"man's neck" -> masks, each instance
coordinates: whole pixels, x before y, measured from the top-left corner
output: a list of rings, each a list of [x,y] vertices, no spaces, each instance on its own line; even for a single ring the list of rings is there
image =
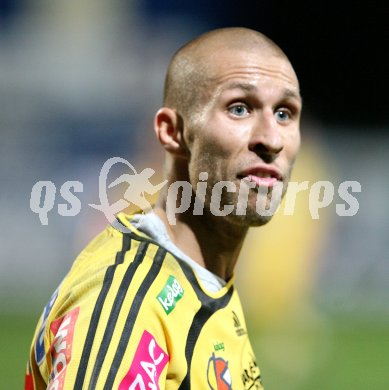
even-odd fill
[[[174,244],[186,254],[199,264],[218,276],[226,280],[231,278],[242,245],[248,229],[245,227],[231,224],[223,218],[210,215],[206,215],[195,216],[190,210],[177,216],[176,225],[171,225],[168,220],[165,208],[162,203],[158,203],[153,211],[158,215],[165,225],[168,233]]]

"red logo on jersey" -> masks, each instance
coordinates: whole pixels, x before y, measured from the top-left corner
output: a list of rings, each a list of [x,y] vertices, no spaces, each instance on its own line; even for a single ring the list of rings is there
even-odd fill
[[[144,331],[135,353],[133,361],[129,370],[119,386],[119,390],[144,390],[149,389],[156,390],[160,389],[158,382],[162,371],[169,360],[169,356],[167,354],[157,343],[154,337],[149,332]]]
[[[210,389],[215,390],[232,390],[232,380],[230,372],[228,366],[228,362],[220,357],[216,357],[214,352],[208,362],[207,375],[208,382]]]
[[[34,390],[33,377],[32,377],[30,364],[28,363],[25,377],[25,381],[24,390]]]
[[[66,369],[71,359],[73,336],[75,325],[79,311],[79,306],[67,313],[67,314],[51,323],[50,328],[54,336],[54,339],[51,345],[50,350],[52,358],[52,366],[48,388],[48,390],[58,390],[63,389],[64,382],[66,373]]]

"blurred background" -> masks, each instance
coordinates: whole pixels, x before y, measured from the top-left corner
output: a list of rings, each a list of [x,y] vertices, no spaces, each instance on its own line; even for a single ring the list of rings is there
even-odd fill
[[[388,71],[387,5],[375,1],[359,4],[349,2],[225,1],[200,0],[185,3],[178,0],[72,0],[63,1],[0,0],[0,311],[0,389],[13,389],[23,387],[25,365],[34,328],[43,307],[79,252],[107,222],[101,213],[89,207],[87,203],[98,203],[98,176],[104,161],[114,156],[125,158],[138,170],[151,166],[161,175],[162,153],[153,137],[152,127],[154,111],[160,106],[164,74],[170,56],[186,41],[209,29],[226,26],[246,26],[262,31],[280,45],[292,61],[300,80],[304,104],[302,131],[303,146],[294,174],[295,181],[330,181],[335,187],[334,202],[319,211],[319,219],[312,219],[308,205],[309,191],[300,192],[293,216],[280,212],[268,226],[250,232],[241,255],[237,278],[252,340],[267,390],[379,390],[389,388],[389,196],[388,171],[389,166]],[[32,186],[39,180],[51,180],[57,189],[54,206],[48,214],[48,225],[44,226],[30,208]],[[66,202],[60,194],[61,185],[70,179],[83,182],[83,191],[77,194],[82,208],[78,215],[65,217],[58,214],[58,204]],[[338,186],[346,180],[359,181],[362,191],[354,194],[360,207],[356,215],[347,217],[337,215],[336,204],[347,204],[337,193]]]

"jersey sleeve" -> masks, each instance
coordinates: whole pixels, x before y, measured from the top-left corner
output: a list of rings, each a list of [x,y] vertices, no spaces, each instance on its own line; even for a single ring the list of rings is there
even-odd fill
[[[164,329],[163,318],[160,314],[156,297],[159,287],[155,282],[160,272],[166,251],[147,242],[133,242],[125,235],[116,252],[106,244],[103,251],[94,251],[93,256],[88,256],[80,263],[76,262],[66,279],[47,305],[38,324],[31,351],[26,377],[25,390],[50,389],[164,389],[169,355]]]

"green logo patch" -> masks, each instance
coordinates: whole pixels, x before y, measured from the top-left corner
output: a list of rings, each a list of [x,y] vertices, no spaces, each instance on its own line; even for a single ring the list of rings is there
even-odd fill
[[[175,307],[177,302],[183,297],[184,291],[178,281],[174,276],[170,275],[165,285],[159,294],[158,293],[157,299],[167,314],[169,314]]]

